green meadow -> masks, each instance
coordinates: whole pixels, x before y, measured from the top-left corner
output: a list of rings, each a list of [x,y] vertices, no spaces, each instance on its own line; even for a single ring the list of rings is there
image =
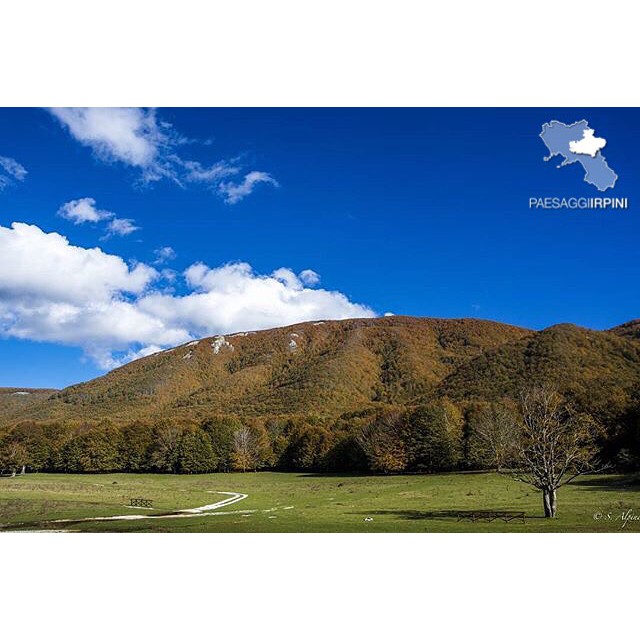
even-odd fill
[[[199,475],[121,474],[30,474],[13,478],[0,478],[0,531],[56,530],[94,532],[597,532],[640,532],[640,477],[628,475],[585,476],[558,491],[558,519],[544,519],[540,493],[506,476],[493,473],[466,473],[384,476],[320,475],[304,473],[250,472]],[[524,511],[526,521],[458,521],[460,512],[491,511]],[[246,498],[210,511],[187,517],[175,517],[176,512],[208,505],[232,498],[229,493],[246,494]],[[153,509],[130,508],[130,499],[140,497],[153,500]],[[90,521],[88,517],[149,516],[142,519]]]

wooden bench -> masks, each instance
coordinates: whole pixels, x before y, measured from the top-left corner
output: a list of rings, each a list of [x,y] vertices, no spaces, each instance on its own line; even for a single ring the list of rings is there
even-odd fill
[[[497,520],[502,520],[504,523],[518,520],[525,524],[525,512],[521,511],[488,511],[478,511],[458,512],[457,522],[468,520],[472,522],[491,522]]]

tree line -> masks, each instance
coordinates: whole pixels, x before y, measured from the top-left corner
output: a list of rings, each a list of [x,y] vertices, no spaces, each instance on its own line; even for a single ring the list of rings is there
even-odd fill
[[[447,401],[436,401],[414,408],[387,406],[344,415],[336,420],[329,420],[316,416],[250,418],[227,415],[211,416],[197,423],[166,419],[154,421],[139,420],[118,426],[106,420],[95,423],[79,423],[24,421],[0,436],[0,468],[7,470],[26,467],[34,471],[89,473],[118,471],[129,472],[200,473],[270,469],[301,471],[328,471],[396,473],[408,471],[434,471],[454,469],[462,463],[464,417],[460,409]]]
[[[519,402],[471,403],[462,407],[443,398],[413,407],[384,406],[343,415],[335,421],[314,416],[250,418],[227,415],[212,416],[197,423],[163,420],[153,422],[138,420],[119,427],[107,421],[72,425],[62,422],[22,422],[0,436],[0,468],[6,471],[24,466],[33,471],[87,473],[112,472],[202,473],[269,469],[322,472],[420,473],[477,469],[501,470],[521,465],[524,460],[522,442],[527,432],[526,410]],[[610,442],[589,416],[580,413],[580,420],[571,418],[572,429],[579,423],[592,425],[593,446],[606,457]],[[639,444],[630,443],[631,450],[618,451],[618,458],[628,456],[627,464],[637,464]],[[561,418],[569,425],[569,417]]]

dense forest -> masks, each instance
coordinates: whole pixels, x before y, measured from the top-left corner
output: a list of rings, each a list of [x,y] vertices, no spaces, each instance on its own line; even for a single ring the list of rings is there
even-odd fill
[[[115,471],[131,472],[198,473],[275,469],[296,471],[396,473],[483,469],[499,469],[510,465],[520,418],[517,403],[506,401],[495,403],[475,402],[459,405],[445,399],[410,407],[387,405],[346,414],[332,421],[317,415],[262,418],[215,415],[194,424],[168,420],[150,421],[136,420],[124,425],[115,425],[107,421],[78,423],[24,421],[7,430],[0,439],[0,467],[6,472],[19,470],[92,473]],[[640,463],[640,406],[616,417],[615,425],[603,425],[587,414],[597,427],[597,445],[601,457],[620,469],[637,469]]]

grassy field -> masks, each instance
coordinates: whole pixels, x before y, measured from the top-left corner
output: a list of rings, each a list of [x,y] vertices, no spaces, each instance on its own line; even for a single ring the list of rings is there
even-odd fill
[[[36,474],[13,478],[0,478],[0,530],[36,530],[160,532],[593,532],[640,531],[640,477],[614,475],[581,478],[558,492],[558,519],[550,520],[542,518],[541,498],[538,492],[505,476],[489,473],[463,473],[413,476],[342,476],[262,472],[186,476],[117,474],[100,475]],[[235,492],[247,494],[246,498],[206,515],[186,518],[154,518],[120,521],[81,521],[85,518],[120,515],[159,515],[214,503],[229,497],[215,492]],[[526,522],[457,522],[457,512],[471,510],[517,510],[526,512]],[[154,510],[127,508],[130,496],[154,499]],[[633,515],[624,522],[622,514],[630,511]]]

